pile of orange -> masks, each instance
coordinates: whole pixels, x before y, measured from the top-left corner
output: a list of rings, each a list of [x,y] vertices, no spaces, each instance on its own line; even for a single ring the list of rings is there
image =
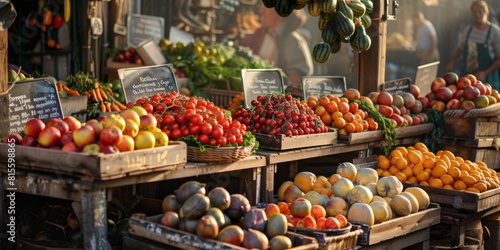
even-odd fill
[[[341,135],[346,135],[352,133],[378,129],[378,123],[372,118],[368,116],[367,112],[360,109],[358,104],[351,100],[355,99],[359,99],[359,91],[355,89],[349,89],[344,92],[344,96],[340,97],[329,94],[319,97],[321,98],[313,97],[309,97],[306,101],[308,105],[322,120],[326,125],[338,129],[338,133]]]
[[[440,150],[435,153],[429,151],[426,145],[418,141],[412,146],[405,147],[399,146],[392,150],[389,156],[377,155],[378,165],[377,171],[380,176],[396,176],[402,183],[416,184],[438,188],[442,188],[454,190],[462,190],[479,193],[492,189],[500,187],[500,174],[490,168],[482,161],[475,161],[465,160],[459,156],[455,156],[450,150]]]

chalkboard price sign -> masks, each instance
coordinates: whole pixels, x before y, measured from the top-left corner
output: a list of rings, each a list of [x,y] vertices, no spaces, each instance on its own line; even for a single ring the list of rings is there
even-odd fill
[[[55,79],[51,77],[22,81],[17,81],[8,94],[8,105],[9,121],[8,126],[11,130],[6,130],[11,133],[15,132],[23,135],[24,131],[24,127],[27,121],[33,118],[38,118],[45,122],[54,117],[62,119],[64,117],[56,87],[56,83]]]
[[[438,68],[440,61],[435,62],[423,65],[417,67],[417,70],[414,84],[423,90],[425,89],[430,89],[431,85],[433,81],[436,77],[437,76]],[[426,93],[423,91],[420,94],[420,96],[424,96]]]
[[[246,108],[251,108],[251,100],[257,99],[258,96],[262,96],[274,93],[279,93],[283,94],[284,92],[283,73],[281,69],[243,69],[241,72],[242,76],[242,80],[244,89],[244,94],[245,104]]]
[[[118,73],[126,99],[126,102],[134,102],[138,99],[158,93],[168,93],[174,91],[179,92],[174,73],[172,64],[165,64],[163,65],[146,66],[140,67],[118,69]]]
[[[408,76],[407,78],[398,79],[383,83],[384,84],[380,85],[380,89],[381,91],[385,91],[390,93],[393,95],[402,95],[406,92],[411,92],[411,80]]]
[[[152,37],[157,44],[164,36],[164,22],[165,22],[163,17],[152,16],[137,14],[129,14],[127,20],[127,45],[129,46],[136,47],[142,42]]]
[[[346,82],[345,77],[339,76],[313,76],[309,77],[303,77],[303,92],[304,92],[303,96],[305,100],[312,96],[318,98],[325,95],[330,94],[336,96],[342,96],[346,89]]]

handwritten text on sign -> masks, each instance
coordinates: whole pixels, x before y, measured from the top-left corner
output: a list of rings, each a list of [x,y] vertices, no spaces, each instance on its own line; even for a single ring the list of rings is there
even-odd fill
[[[307,99],[312,96],[319,98],[320,97],[329,94],[337,96],[341,96],[345,92],[346,86],[345,77],[316,76],[306,77],[303,79],[303,83],[304,99]]]
[[[391,81],[385,83],[380,86],[381,90],[387,92],[391,93],[393,95],[402,95],[407,92],[411,92],[411,79],[409,78],[402,78],[404,79],[399,79]]]
[[[266,70],[258,69],[243,69],[242,72],[242,79],[244,88],[245,102],[246,107],[251,107],[251,100],[257,99],[258,96],[262,96],[274,93],[284,93],[283,77],[282,76],[281,70],[275,69]]]
[[[127,102],[131,101],[134,102],[138,99],[157,93],[168,93],[173,91],[178,92],[178,88],[172,66],[171,64],[167,64],[161,65],[119,69],[118,71],[119,77],[121,80]]]

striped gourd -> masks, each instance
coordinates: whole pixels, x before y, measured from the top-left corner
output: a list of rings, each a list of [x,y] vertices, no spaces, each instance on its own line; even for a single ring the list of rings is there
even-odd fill
[[[301,4],[297,3],[294,9],[297,10],[299,10],[307,6],[307,4]]]
[[[336,13],[341,12],[348,18],[352,20],[353,20],[353,12],[351,8],[347,5],[346,0],[337,0],[336,11],[337,9]]]
[[[306,5],[310,3],[311,2],[313,1],[311,0],[294,0],[298,3],[296,4],[302,5]]]
[[[337,39],[328,45],[330,45],[330,53],[334,54],[339,52],[341,48],[342,42],[338,39]]]
[[[275,5],[274,7],[277,14],[282,17],[286,17],[290,15],[293,11],[296,8],[294,7],[298,4],[294,1],[286,0],[275,0]]]
[[[353,12],[353,17],[355,18],[360,17],[365,14],[366,10],[366,8],[364,4],[359,0],[351,0],[348,5],[350,7]]]
[[[366,11],[366,13],[370,14],[373,10],[373,2],[370,0],[361,0],[361,2],[365,5]]]
[[[318,29],[322,32],[326,26],[328,24],[329,20],[324,19],[320,17],[319,19],[318,17]]]
[[[334,20],[337,33],[342,37],[347,38],[353,35],[355,30],[355,26],[353,21],[345,16],[342,12],[337,11],[334,15],[335,15],[333,20]]]
[[[327,43],[322,42],[317,44],[313,47],[312,55],[314,60],[319,63],[323,63],[326,62],[329,58],[331,54],[331,49],[329,44]]]
[[[334,14],[329,14],[322,12],[321,12],[319,17],[323,19],[328,20],[328,21],[333,19]]]
[[[361,16],[359,19],[361,23],[365,28],[366,29],[367,29],[372,25],[372,21],[370,16],[366,13],[364,14],[366,15]]]
[[[361,52],[366,51],[370,48],[371,44],[371,38],[366,34],[364,26],[360,25],[357,25],[355,29],[356,29],[355,33],[352,36],[350,40],[351,47],[355,50]]]
[[[336,6],[337,0],[319,0],[320,4],[321,11],[324,13],[331,14],[335,12],[336,10]]]
[[[308,5],[307,4],[308,8],[307,9],[310,15],[313,16],[320,16],[321,11],[320,4],[318,1],[310,1]]]
[[[321,32],[321,36],[323,41],[327,43],[331,43],[335,40],[339,40],[338,37],[338,35],[336,31],[336,24],[334,20],[333,19],[329,21],[328,21],[326,25],[322,31]]]

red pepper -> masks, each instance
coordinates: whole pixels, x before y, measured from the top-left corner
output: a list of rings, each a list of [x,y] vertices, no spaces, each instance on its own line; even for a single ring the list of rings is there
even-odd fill
[[[57,15],[53,18],[52,23],[53,28],[57,29],[60,28],[63,22],[63,20],[62,16],[58,15]]]
[[[46,10],[43,14],[43,25],[48,26],[50,26],[52,23],[52,14],[51,10]]]

